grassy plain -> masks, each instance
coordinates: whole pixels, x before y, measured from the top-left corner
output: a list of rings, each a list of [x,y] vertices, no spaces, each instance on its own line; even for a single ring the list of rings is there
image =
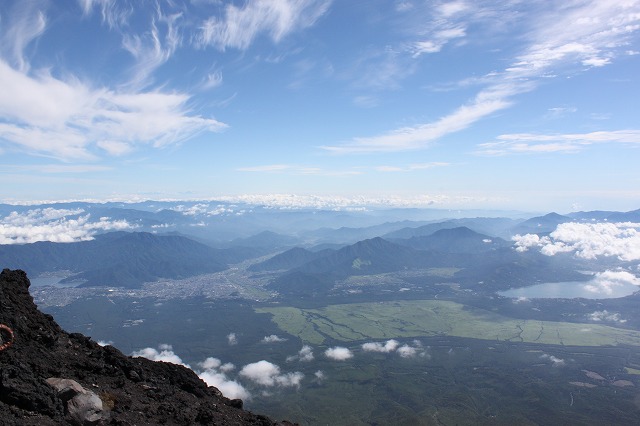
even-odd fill
[[[468,307],[455,302],[435,300],[417,300],[331,305],[317,309],[303,309],[292,307],[258,308],[256,312],[273,314],[272,320],[284,331],[299,337],[306,343],[319,345],[328,340],[347,342],[369,339],[383,339],[426,336],[452,336],[488,340],[578,346],[632,345],[640,347],[640,332],[596,324],[590,324],[512,319],[486,310]]]

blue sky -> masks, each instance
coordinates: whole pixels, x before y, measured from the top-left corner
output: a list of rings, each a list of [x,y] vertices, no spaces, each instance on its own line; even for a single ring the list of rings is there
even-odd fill
[[[384,205],[569,211],[601,209],[628,210],[640,208],[640,81],[640,1],[483,1],[271,0],[249,1],[185,0],[165,1],[1,1],[0,5],[0,202],[87,199],[202,199],[277,200],[294,196]]]

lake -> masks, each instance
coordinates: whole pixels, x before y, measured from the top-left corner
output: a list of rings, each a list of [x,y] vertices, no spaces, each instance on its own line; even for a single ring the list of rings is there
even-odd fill
[[[513,298],[517,298],[521,297],[528,298],[575,298],[598,299],[618,298],[628,296],[639,290],[638,286],[628,283],[621,284],[614,286],[608,287],[606,292],[603,288],[597,286],[593,281],[574,282],[568,282],[544,283],[526,287],[511,289],[496,293],[502,296]]]

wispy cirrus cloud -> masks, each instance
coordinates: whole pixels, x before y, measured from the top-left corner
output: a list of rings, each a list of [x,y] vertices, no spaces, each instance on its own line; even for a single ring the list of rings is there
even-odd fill
[[[179,27],[179,23],[183,13],[165,14],[157,3],[156,8],[156,14],[151,20],[150,29],[141,35],[135,34],[123,34],[123,47],[135,58],[136,62],[133,71],[133,78],[127,83],[131,85],[145,85],[150,83],[150,77],[155,70],[170,59],[182,42],[182,38]]]
[[[522,27],[527,29],[523,37],[527,41],[520,54],[515,55],[509,65],[500,72],[492,72],[479,81],[486,85],[475,97],[449,114],[429,123],[398,129],[385,134],[367,137],[357,137],[345,143],[321,147],[330,152],[342,154],[353,153],[405,151],[425,148],[441,137],[467,128],[478,121],[512,105],[515,96],[535,89],[543,77],[548,78],[587,68],[606,66],[628,50],[627,44],[629,37],[640,29],[640,5],[637,1],[627,2],[602,2],[594,0],[585,0],[570,3],[546,3],[547,10],[533,10],[519,18],[524,20]],[[450,17],[460,14],[461,21],[451,20],[450,35],[459,35],[452,28],[465,28],[464,19],[469,19],[467,14],[461,13],[468,4],[456,2],[456,7],[451,6]],[[435,52],[439,49],[437,42],[431,41],[423,45],[423,50]],[[485,11],[481,7],[474,12],[482,17]]]
[[[45,13],[37,8],[37,3],[33,2],[16,2],[12,8],[10,16],[2,23],[5,28],[2,32],[0,39],[0,50],[3,56],[9,58],[12,65],[22,72],[28,72],[30,65],[24,54],[25,48],[34,40],[44,33],[47,24]]]
[[[602,131],[578,134],[553,134],[549,135],[541,134],[507,134],[498,136],[496,141],[480,144],[476,153],[481,155],[496,156],[511,154],[524,154],[558,152],[573,153],[581,151],[591,145],[598,144],[619,144],[640,145],[640,130]]]
[[[77,0],[82,9],[84,17],[92,14],[95,9],[99,10],[103,23],[107,24],[110,29],[120,29],[126,26],[134,11],[133,5],[125,1],[109,0]]]
[[[276,43],[292,32],[311,26],[328,10],[331,0],[259,0],[251,2],[247,2],[241,8],[229,3],[225,8],[223,17],[210,17],[202,25],[196,41],[203,46],[211,45],[221,50],[232,48],[243,50],[247,48],[259,34],[265,33]]]

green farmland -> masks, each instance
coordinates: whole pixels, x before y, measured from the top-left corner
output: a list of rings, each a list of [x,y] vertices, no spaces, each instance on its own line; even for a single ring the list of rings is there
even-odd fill
[[[261,308],[255,310],[259,313],[273,314],[272,320],[285,332],[299,337],[307,344],[323,344],[327,339],[336,341],[347,342],[369,339],[383,339],[426,336],[447,336],[502,341],[579,346],[631,345],[640,346],[640,332],[601,325],[546,321],[522,320],[505,317],[482,309],[470,308],[455,302],[431,300],[368,303],[332,305],[318,309],[303,309],[291,307]]]

